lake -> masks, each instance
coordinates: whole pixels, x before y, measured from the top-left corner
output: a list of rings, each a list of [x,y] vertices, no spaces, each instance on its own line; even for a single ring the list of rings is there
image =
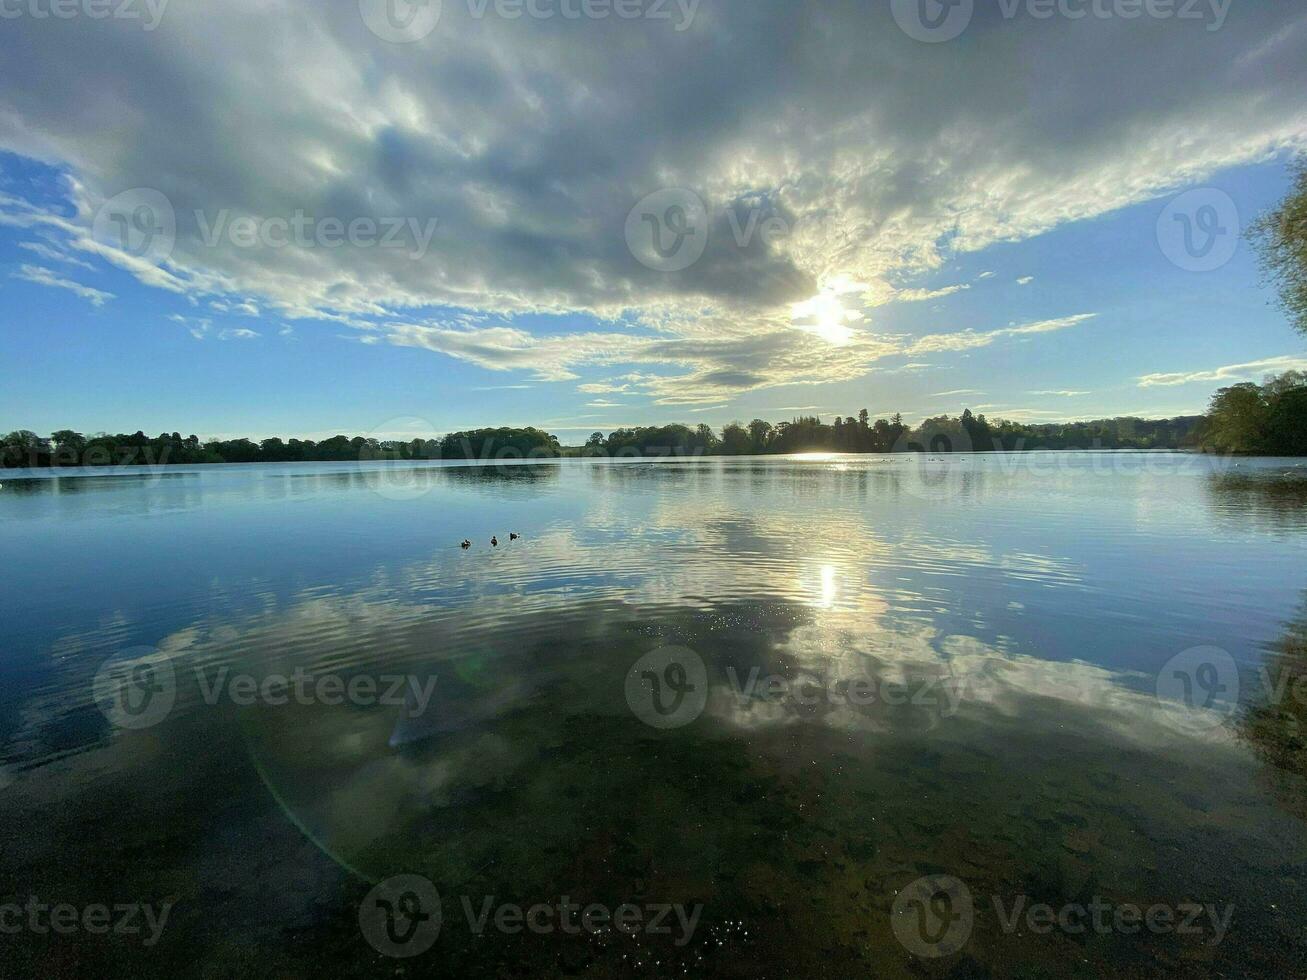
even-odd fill
[[[1307,748],[1307,471],[1295,460],[1229,460],[1170,454],[1056,453],[1019,456],[828,456],[495,465],[319,464],[166,468],[139,472],[0,473],[0,975],[343,975],[731,977],[1301,975],[1307,952]]]

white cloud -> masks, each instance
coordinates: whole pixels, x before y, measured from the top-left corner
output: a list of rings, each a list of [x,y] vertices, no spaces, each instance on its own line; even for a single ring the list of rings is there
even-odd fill
[[[184,325],[195,340],[203,340],[211,336],[220,341],[253,339],[262,336],[259,332],[246,328],[221,328],[215,331],[213,321],[209,318],[204,317],[196,318],[185,317],[177,314],[171,314],[169,320]],[[281,331],[284,336],[286,331]]]
[[[1088,391],[1064,390],[1035,390],[1027,393],[1034,396],[1065,397],[1073,397],[1086,396],[1093,393]]]
[[[1024,276],[1026,277],[1021,277],[1016,280],[1016,284],[1023,286],[1027,285],[1033,282],[1035,277],[1031,276]]]
[[[47,268],[23,263],[17,272],[11,273],[13,278],[48,287],[63,289],[89,301],[93,306],[100,307],[107,301],[114,298],[114,294],[87,286],[62,277]]]
[[[29,251],[48,261],[60,262],[93,271],[94,267],[89,263],[50,245],[42,242],[26,241],[17,243],[19,247]]]
[[[226,313],[256,317],[260,315],[260,310],[257,304],[250,300],[236,301],[229,301],[221,299],[212,299],[209,303],[210,308],[216,312]]]
[[[1209,370],[1189,372],[1156,373],[1143,376],[1138,379],[1138,387],[1168,387],[1200,382],[1207,383],[1229,381],[1259,380],[1265,375],[1294,370],[1307,370],[1307,358],[1286,355],[1242,364],[1224,366]]]
[[[988,346],[1003,338],[1049,333],[1068,329],[1094,318],[1097,314],[1080,314],[1066,317],[1036,322],[988,331],[967,330],[945,334],[928,335],[919,339],[910,346],[910,352],[915,354],[938,352],[963,351]]]
[[[932,300],[949,296],[970,289],[970,284],[956,284],[933,290],[923,289],[908,289],[895,291],[890,298],[892,302],[919,302]]]

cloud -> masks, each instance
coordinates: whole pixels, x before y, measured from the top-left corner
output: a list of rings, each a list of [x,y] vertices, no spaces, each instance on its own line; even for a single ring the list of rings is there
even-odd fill
[[[222,328],[214,332],[213,327],[213,321],[209,318],[191,318],[176,314],[171,314],[169,320],[184,325],[195,340],[203,340],[211,336],[220,341],[252,339],[262,336],[259,332],[246,328]]]
[[[1087,396],[1093,393],[1088,391],[1064,390],[1035,390],[1027,393],[1034,396],[1073,397]]]
[[[209,301],[209,307],[216,312],[227,313],[256,317],[260,315],[260,310],[255,302],[248,300],[234,302],[218,299]]]
[[[25,241],[18,243],[18,247],[25,249],[49,261],[60,262],[72,265],[88,270],[94,271],[94,267],[90,263],[80,259],[48,244],[40,242]]]
[[[48,287],[63,289],[89,301],[94,307],[101,307],[107,301],[114,298],[114,294],[90,287],[62,277],[42,266],[23,264],[18,271],[11,274],[13,278]]]
[[[545,381],[571,381],[582,368],[617,364],[691,369],[683,373],[632,372],[612,379],[578,385],[579,392],[592,395],[643,394],[661,405],[694,405],[727,401],[749,391],[778,386],[854,380],[869,374],[880,360],[893,356],[963,351],[987,346],[1006,338],[1057,332],[1094,318],[1092,313],[985,331],[970,330],[915,338],[888,337],[849,327],[838,345],[830,342],[821,332],[795,329],[782,316],[774,317],[767,332],[756,322],[751,333],[724,321],[702,320],[696,324],[672,323],[661,336],[598,332],[537,336],[519,328],[501,325],[470,328],[453,324],[387,324],[364,337],[365,342],[382,342],[427,348],[495,371],[524,370]],[[898,370],[921,369],[930,365],[910,364]]]
[[[935,290],[921,289],[909,289],[896,291],[892,296],[892,302],[919,302],[932,300],[949,296],[970,289],[970,284],[960,284],[943,287]]]
[[[1290,4],[1247,4],[1216,33],[1186,20],[982,20],[935,58],[897,29],[887,3],[805,6],[782,0],[704,6],[686,31],[653,22],[479,19],[448,3],[437,29],[418,45],[384,44],[368,31],[355,4],[292,5],[285,0],[230,0],[222,4],[173,4],[160,32],[118,30],[88,17],[51,25],[28,17],[9,21],[0,75],[0,148],[60,167],[67,197],[43,208],[0,197],[0,221],[60,234],[79,256],[110,262],[154,288],[283,319],[323,318],[373,343],[397,343],[549,382],[574,379],[579,365],[634,365],[646,373],[631,389],[671,405],[720,401],[757,388],[860,378],[887,354],[966,350],[1014,333],[965,331],[907,344],[875,335],[863,324],[796,323],[793,308],[857,282],[867,296],[919,301],[962,289],[896,291],[892,284],[938,273],[951,259],[1154,198],[1305,140],[1303,13]],[[286,220],[306,216],[438,221],[428,248],[246,246],[203,234],[223,214]],[[662,187],[690,187],[710,210],[703,258],[678,273],[655,272],[633,258],[623,230],[636,202]],[[148,261],[96,241],[89,230],[101,204],[128,188],[161,191],[177,214],[176,246],[165,261]],[[1013,88],[1012,63],[1060,85]],[[572,325],[551,333],[526,314],[551,314]]]
[[[979,405],[974,407],[975,411],[988,413],[995,418],[1001,418],[1016,422],[1023,422],[1035,424],[1043,422],[1064,422],[1095,421],[1105,417],[1101,413],[1096,415],[1068,416],[1063,412],[1055,410],[1045,410],[1006,406],[994,404],[992,405]]]
[[[1017,279],[1016,282],[1019,285],[1024,286],[1029,284],[1033,282],[1035,278],[1034,276],[1025,276]]]
[[[924,336],[910,346],[909,352],[914,354],[940,352],[964,351],[988,346],[1003,338],[1049,333],[1068,329],[1094,318],[1097,314],[1080,314],[1061,318],[1041,321],[983,332],[971,330]]]
[[[1293,370],[1307,370],[1307,358],[1286,355],[1247,363],[1220,367],[1210,370],[1191,372],[1157,373],[1143,376],[1138,379],[1138,386],[1142,388],[1153,387],[1170,387],[1199,382],[1207,383],[1227,381],[1260,380],[1261,376]]]
[[[985,392],[973,389],[956,389],[953,390],[936,393],[928,397],[937,398],[965,395],[984,395]]]

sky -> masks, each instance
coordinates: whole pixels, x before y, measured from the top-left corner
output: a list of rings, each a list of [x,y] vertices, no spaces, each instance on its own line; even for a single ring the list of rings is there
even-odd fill
[[[621,426],[900,412],[909,420],[972,411],[1024,421],[1200,414],[1216,387],[1307,364],[1307,340],[1292,331],[1241,232],[1287,191],[1292,156],[1307,144],[1307,7],[1256,0],[748,0],[358,0],[320,5],[286,0],[0,0],[0,429],[173,432],[211,437],[421,436],[489,425],[540,425],[570,443]]]

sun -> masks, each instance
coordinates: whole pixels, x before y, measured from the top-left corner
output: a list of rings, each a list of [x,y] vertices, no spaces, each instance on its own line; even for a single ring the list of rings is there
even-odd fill
[[[833,346],[845,346],[853,340],[854,332],[849,323],[861,318],[861,314],[844,306],[837,294],[824,292],[804,302],[795,304],[793,308],[793,318],[795,326],[819,337]]]

